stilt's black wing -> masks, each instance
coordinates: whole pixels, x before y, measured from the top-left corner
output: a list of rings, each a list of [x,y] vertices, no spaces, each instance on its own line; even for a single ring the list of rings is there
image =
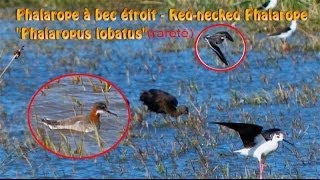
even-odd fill
[[[228,39],[229,40],[233,42],[234,41],[232,37],[229,33],[225,31],[223,31],[215,33],[218,34],[222,35]]]
[[[263,128],[263,127],[256,125],[252,124],[240,123],[233,123],[217,122],[213,122],[213,123],[225,126],[229,128],[233,129],[238,132],[245,148],[253,147],[255,144],[255,137],[261,133]]]
[[[213,43],[213,42],[210,41],[208,42],[211,48],[218,56],[221,61],[226,65],[228,65],[228,63],[223,54],[218,46]]]
[[[265,9],[268,5],[270,2],[270,0],[269,0],[263,4],[261,4],[263,5],[257,8],[259,10]]]
[[[291,30],[291,28],[289,27],[285,27],[287,28],[284,28],[274,33],[268,35],[271,36],[276,36],[282,34],[280,33],[284,33]]]

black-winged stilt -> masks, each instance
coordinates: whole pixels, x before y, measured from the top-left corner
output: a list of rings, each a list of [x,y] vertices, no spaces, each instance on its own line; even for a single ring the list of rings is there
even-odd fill
[[[280,38],[283,44],[283,50],[287,50],[287,46],[286,39],[291,36],[296,29],[297,27],[297,22],[298,21],[294,20],[290,23],[292,24],[288,27],[283,28],[276,32],[268,35],[271,37],[273,37]]]
[[[278,148],[278,142],[284,141],[292,145],[294,145],[288,141],[284,139],[284,135],[279,128],[274,128],[262,131],[263,127],[254,124],[238,123],[215,122],[213,123],[225,126],[234,130],[238,132],[245,148],[233,152],[235,152],[245,156],[251,156],[257,158],[259,162],[259,176],[262,180],[262,176],[264,165],[267,155],[274,151]]]
[[[221,61],[226,65],[228,65],[228,63],[222,52],[218,46],[218,44],[220,44],[226,39],[227,39],[233,42],[233,39],[229,33],[225,31],[220,31],[222,32],[218,32],[212,35],[208,35],[208,33],[204,38],[204,40],[208,43],[210,47],[218,56]]]
[[[157,89],[150,89],[149,91],[145,91],[141,93],[140,97],[140,101],[141,101],[147,106],[149,110],[157,113],[168,114],[174,117],[177,117],[183,114],[188,114],[189,112],[187,107],[183,105],[177,107],[178,103],[178,102],[176,98],[172,95],[164,91]]]

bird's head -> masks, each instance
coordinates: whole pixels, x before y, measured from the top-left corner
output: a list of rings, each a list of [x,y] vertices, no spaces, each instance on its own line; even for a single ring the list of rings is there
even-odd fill
[[[288,144],[293,145],[293,144],[285,139],[284,138],[284,134],[282,132],[278,131],[279,132],[275,132],[272,137],[272,141],[280,142],[281,141],[287,142]]]
[[[275,141],[280,142],[278,141],[283,141],[284,137],[283,133],[279,132],[276,132],[273,134],[272,141]]]
[[[203,37],[206,42],[210,37],[210,36],[211,35],[207,34]]]
[[[179,106],[178,105],[177,110],[179,113],[180,114],[188,114],[189,112],[188,107],[181,105],[183,106]]]
[[[96,108],[96,115],[101,115],[99,114],[107,113],[111,114],[115,116],[116,116],[118,115],[114,113],[109,110],[108,111],[107,104],[104,102],[96,102],[94,105],[95,110]]]

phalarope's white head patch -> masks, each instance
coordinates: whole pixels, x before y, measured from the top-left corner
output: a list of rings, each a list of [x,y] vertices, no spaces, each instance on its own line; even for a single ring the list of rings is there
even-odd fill
[[[104,110],[97,110],[96,113],[96,115],[106,113]]]

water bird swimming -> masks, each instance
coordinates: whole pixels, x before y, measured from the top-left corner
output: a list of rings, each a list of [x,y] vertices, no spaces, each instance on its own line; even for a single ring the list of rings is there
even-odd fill
[[[116,116],[118,115],[108,110],[107,105],[105,102],[97,102],[92,106],[91,110],[88,115],[80,115],[63,119],[57,120],[41,119],[42,123],[47,126],[51,129],[58,129],[62,130],[63,129],[68,130],[72,130],[80,132],[91,132],[95,130],[100,128],[100,115],[104,113],[108,113]]]
[[[208,35],[208,33],[204,38],[204,40],[208,43],[210,47],[218,56],[221,61],[226,65],[228,65],[228,63],[224,55],[220,49],[218,45],[219,44],[220,44],[226,39],[233,42],[234,41],[232,37],[229,33],[225,31],[220,31],[222,32],[218,32],[212,35]]]
[[[284,141],[292,145],[294,145],[288,141],[284,139],[284,135],[279,128],[274,128],[262,131],[263,127],[254,124],[238,123],[215,122],[212,123],[225,126],[234,130],[238,132],[245,148],[233,152],[235,152],[245,156],[250,156],[258,159],[259,163],[259,176],[261,180],[262,177],[264,165],[267,155],[274,151],[278,148],[278,142]]]
[[[149,110],[157,113],[168,114],[174,117],[177,117],[183,114],[188,114],[189,112],[187,107],[183,105],[177,107],[178,103],[178,102],[176,98],[172,95],[164,91],[157,89],[151,89],[148,91],[143,91],[140,96],[140,101],[141,101],[147,106]]]

